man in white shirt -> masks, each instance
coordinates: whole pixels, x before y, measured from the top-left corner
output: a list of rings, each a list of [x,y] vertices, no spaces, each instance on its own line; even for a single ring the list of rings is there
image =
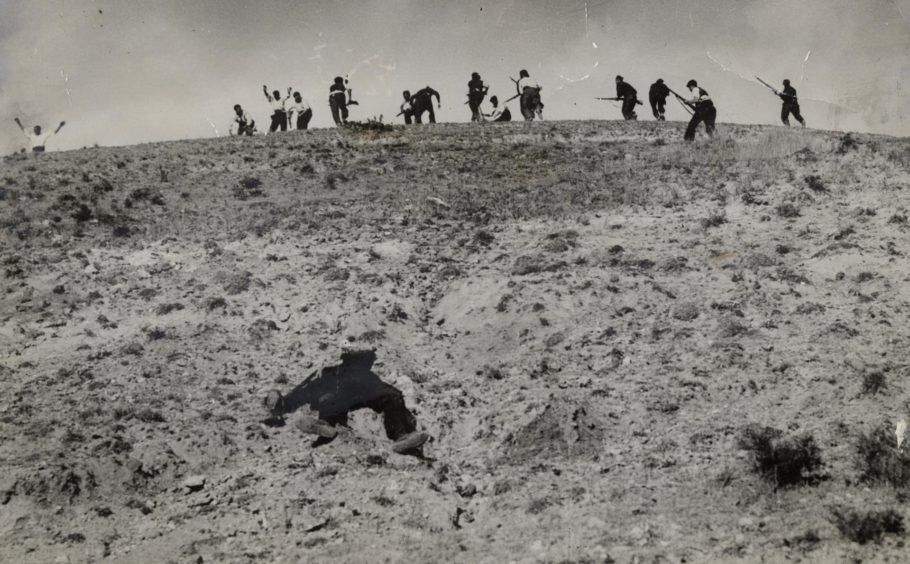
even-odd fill
[[[500,107],[498,101],[498,99],[496,95],[490,97],[490,102],[492,106],[491,113],[483,115],[490,121],[495,122],[507,122],[511,121],[511,114],[509,108],[504,106]]]
[[[400,107],[400,111],[398,115],[404,117],[405,123],[407,125],[411,125],[414,115],[414,108],[411,99],[413,99],[409,90],[405,90],[402,94],[404,100]]]
[[[255,121],[251,118],[248,115],[239,104],[234,106],[235,115],[229,129],[229,134],[233,136],[253,136],[256,131]]]
[[[50,137],[58,133],[65,124],[62,120],[54,132],[42,132],[42,127],[39,125],[35,125],[32,132],[30,133],[25,129],[18,117],[13,119],[29,140],[29,147],[32,152],[37,153],[43,153],[46,149],[46,144]]]
[[[288,123],[287,114],[285,104],[291,95],[291,89],[289,86],[287,98],[282,99],[280,92],[276,90],[270,95],[265,84],[263,87],[263,91],[273,111],[271,118],[270,132],[275,132],[279,129],[286,132]]]
[[[529,76],[528,70],[521,70],[519,79],[515,81],[517,93],[520,97],[520,106],[522,115],[526,121],[531,121],[537,118],[542,120],[542,112],[543,106],[540,95],[541,86]]]
[[[684,135],[684,140],[692,142],[695,138],[695,133],[699,124],[705,122],[706,132],[709,136],[713,136],[715,131],[716,109],[710,96],[707,91],[699,87],[695,79],[688,81],[687,86],[694,97],[686,102],[694,111],[691,119]]]
[[[289,123],[295,123],[291,120],[296,118],[296,129],[301,130],[306,130],[312,117],[312,111],[310,106],[306,100],[304,100],[299,92],[294,92],[293,97],[286,106],[287,116]]]

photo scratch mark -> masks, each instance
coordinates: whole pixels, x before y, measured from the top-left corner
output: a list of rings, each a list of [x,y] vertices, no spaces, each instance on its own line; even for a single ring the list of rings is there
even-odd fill
[[[751,82],[756,82],[755,80],[745,77],[731,68],[726,66],[716,59],[710,52],[706,52],[706,56],[713,62],[719,66],[724,72],[728,72],[746,81]]]
[[[213,130],[216,136],[220,135],[218,130],[214,123],[207,117],[205,118],[208,123],[209,123]]]
[[[811,50],[809,50],[806,54],[804,59],[802,63],[801,72],[800,82],[803,82],[805,77],[805,69],[807,61],[808,61],[811,54]]]

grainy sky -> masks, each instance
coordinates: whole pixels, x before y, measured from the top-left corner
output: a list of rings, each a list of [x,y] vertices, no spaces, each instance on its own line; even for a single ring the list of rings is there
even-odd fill
[[[299,89],[314,107],[313,127],[331,126],[327,90],[333,76],[348,74],[359,106],[352,111],[354,120],[383,115],[388,122],[397,113],[401,90],[431,85],[443,94],[439,121],[467,121],[466,84],[473,70],[480,73],[502,100],[514,92],[509,78],[525,67],[542,84],[547,119],[619,119],[617,103],[594,101],[593,97],[613,95],[615,74],[622,74],[645,98],[649,84],[659,77],[681,92],[687,79],[694,78],[715,97],[720,122],[778,123],[779,100],[752,79],[756,74],[775,85],[788,76],[799,91],[804,114],[812,127],[910,135],[907,101],[910,83],[910,0],[499,0],[261,0],[0,0],[0,151],[7,153],[21,146],[22,138],[11,118],[52,127],[64,118],[68,125],[50,145],[51,149],[71,149],[93,144],[114,145],[225,134],[234,103],[240,103],[265,125],[269,112],[261,87]],[[683,108],[670,101],[669,119],[685,119]],[[651,119],[645,108],[639,116]]]

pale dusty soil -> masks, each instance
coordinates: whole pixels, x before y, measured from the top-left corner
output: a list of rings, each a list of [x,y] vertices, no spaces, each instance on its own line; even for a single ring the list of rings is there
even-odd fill
[[[855,449],[859,436],[908,415],[910,140],[723,125],[721,139],[683,146],[681,123],[556,122],[482,127],[449,125],[388,132],[316,130],[262,138],[188,141],[9,158],[0,163],[0,379],[0,560],[11,562],[398,562],[502,562],[905,561],[907,552],[900,534],[864,546],[844,540],[830,520],[831,508],[894,509],[909,519],[905,491],[863,480]],[[343,347],[375,347],[378,375],[401,390],[430,439],[425,460],[394,454],[375,414],[357,411],[337,441],[317,448],[293,426],[267,427],[262,400],[269,389],[289,390],[322,364],[336,362]],[[824,465],[814,482],[779,489],[756,473],[738,438],[750,422],[775,427],[787,435],[812,434]],[[865,374],[883,372],[886,387],[864,392]],[[205,477],[201,489],[183,488],[188,477]],[[818,175],[825,190],[812,190],[807,175]],[[797,540],[814,529],[818,542]]]

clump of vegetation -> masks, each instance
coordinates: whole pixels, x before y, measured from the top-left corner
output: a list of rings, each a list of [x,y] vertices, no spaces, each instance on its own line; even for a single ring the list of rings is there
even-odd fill
[[[779,216],[783,218],[793,218],[800,217],[801,215],[800,211],[797,207],[790,203],[785,203],[777,206],[776,211]]]
[[[861,435],[856,443],[857,461],[861,473],[860,478],[864,482],[889,485],[896,488],[907,488],[910,484],[910,455],[904,450],[897,450],[895,437],[889,425],[883,425],[867,434]]]
[[[719,213],[715,213],[706,218],[701,219],[701,226],[706,229],[719,226],[728,222],[724,211]]]
[[[770,427],[750,426],[743,430],[740,440],[740,448],[751,451],[753,456],[755,470],[766,479],[774,483],[778,488],[813,482],[819,478],[818,472],[822,465],[820,450],[811,435],[784,438],[781,431]]]
[[[373,117],[363,122],[352,121],[347,123],[346,127],[352,130],[357,131],[384,132],[394,131],[395,128],[392,124],[383,124],[383,116]]]
[[[878,541],[886,534],[901,534],[905,532],[903,517],[892,509],[872,511],[865,511],[843,508],[833,508],[831,519],[842,535],[851,541],[862,544],[872,541]]]
[[[239,200],[246,200],[252,197],[257,197],[263,195],[263,191],[261,188],[262,183],[257,177],[244,177],[233,190],[233,195]]]
[[[804,179],[809,189],[817,193],[821,193],[829,191],[819,176],[815,175],[807,175]]]
[[[875,395],[887,388],[887,382],[884,370],[871,370],[864,373],[862,387],[862,393],[866,395]]]

